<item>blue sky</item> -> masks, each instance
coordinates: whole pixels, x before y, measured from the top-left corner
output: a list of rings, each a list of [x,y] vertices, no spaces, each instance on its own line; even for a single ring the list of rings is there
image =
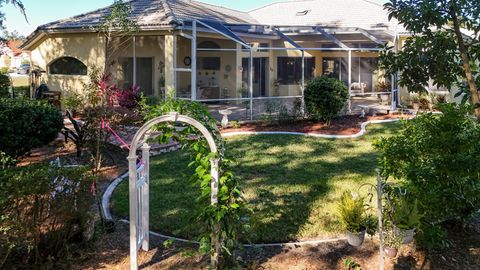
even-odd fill
[[[36,29],[37,26],[60,19],[66,18],[103,7],[110,5],[114,1],[112,0],[32,0],[22,0],[26,8],[29,23],[27,23],[20,13],[20,12],[10,5],[5,5],[1,8],[2,12],[6,13],[6,26],[9,31],[13,31],[15,30],[21,34],[26,36]],[[205,2],[246,11],[274,2],[279,2],[274,0],[202,0]],[[385,2],[381,0],[377,0],[375,1]]]

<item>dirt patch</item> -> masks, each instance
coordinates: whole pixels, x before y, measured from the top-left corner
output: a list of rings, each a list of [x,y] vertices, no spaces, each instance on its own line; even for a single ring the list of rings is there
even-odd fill
[[[260,270],[285,270],[344,269],[344,260],[350,258],[360,264],[363,269],[378,269],[379,261],[378,243],[374,240],[367,239],[361,247],[355,248],[350,246],[344,241],[311,245],[288,247],[249,248],[239,252],[239,259],[243,269]],[[402,247],[397,258],[393,259],[385,258],[385,270],[430,269],[480,269],[480,253],[474,253],[480,249],[479,232],[478,227],[464,230],[451,230],[450,234],[453,248],[445,251],[430,253],[416,249],[414,244]],[[72,264],[74,269],[129,269],[129,239],[128,226],[123,223],[117,223],[117,229],[114,233],[101,235],[90,249],[74,257]],[[151,250],[147,252],[139,252],[139,261],[140,269],[207,269],[208,258],[196,252],[196,246],[179,244],[164,247],[162,239],[155,237],[151,237]]]
[[[368,116],[364,118],[361,118],[357,115],[350,115],[337,117],[333,119],[330,125],[325,124],[308,120],[296,122],[297,123],[279,125],[262,123],[261,122],[251,123],[246,123],[237,128],[231,127],[222,130],[222,133],[239,132],[247,132],[270,131],[295,132],[319,134],[338,135],[352,135],[360,132],[362,123],[368,121],[377,120],[406,119],[412,116],[409,115],[392,114],[386,115]]]

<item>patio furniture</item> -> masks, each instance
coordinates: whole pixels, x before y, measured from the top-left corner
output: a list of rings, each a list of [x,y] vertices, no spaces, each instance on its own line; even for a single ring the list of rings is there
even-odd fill
[[[361,115],[361,117],[365,117],[366,114],[371,113],[373,117],[374,116],[381,111],[386,111],[387,114],[390,114],[391,108],[390,106],[382,105],[378,105],[374,104],[376,105],[358,105],[358,107],[362,110]]]
[[[223,117],[221,121],[222,128],[227,128],[228,126],[229,121],[228,116],[232,114],[232,111],[230,110],[219,110],[219,113],[224,116]]]

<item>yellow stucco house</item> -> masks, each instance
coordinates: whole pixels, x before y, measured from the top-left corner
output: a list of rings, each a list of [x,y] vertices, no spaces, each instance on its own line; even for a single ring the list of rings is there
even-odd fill
[[[31,51],[32,66],[45,71],[39,80],[47,84],[52,91],[82,91],[82,82],[86,82],[91,68],[108,66],[113,77],[120,87],[138,85],[144,94],[161,96],[166,89],[175,89],[176,97],[202,101],[214,108],[227,105],[244,107],[245,118],[252,118],[264,111],[266,99],[287,102],[303,97],[304,83],[314,76],[327,75],[340,79],[349,87],[353,102],[365,102],[372,97],[377,100],[381,93],[388,96],[387,104],[395,106],[399,100],[394,78],[386,78],[391,84],[381,83],[386,81],[378,67],[378,45],[388,43],[398,48],[408,34],[396,21],[389,21],[387,14],[381,5],[371,0],[311,0],[278,2],[248,12],[244,12],[191,0],[135,0],[128,2],[132,11],[130,19],[135,21],[139,27],[138,32],[112,41],[110,63],[106,63],[106,39],[96,28],[111,11],[108,7],[41,26],[29,36],[23,48]]]

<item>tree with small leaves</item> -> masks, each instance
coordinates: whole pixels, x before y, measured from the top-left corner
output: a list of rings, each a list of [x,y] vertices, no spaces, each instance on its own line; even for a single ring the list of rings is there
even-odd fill
[[[476,117],[480,119],[480,100],[477,87],[480,86],[480,69],[479,65],[480,51],[480,1],[464,0],[391,0],[383,6],[388,11],[390,20],[394,18],[411,33],[411,37],[407,38],[403,46],[399,52],[394,52],[391,47],[385,47],[381,54],[380,59],[381,66],[391,75],[401,71],[401,77],[399,81],[400,86],[407,87],[409,91],[418,93],[425,92],[431,79],[438,86],[444,87],[450,90],[457,86],[460,90],[455,96],[463,95],[464,101],[469,101],[473,104]]]

